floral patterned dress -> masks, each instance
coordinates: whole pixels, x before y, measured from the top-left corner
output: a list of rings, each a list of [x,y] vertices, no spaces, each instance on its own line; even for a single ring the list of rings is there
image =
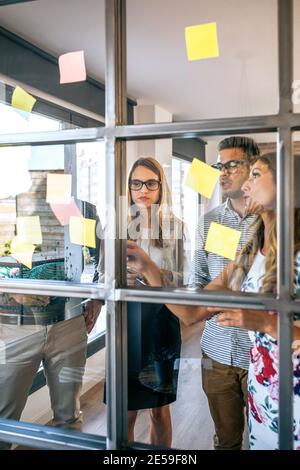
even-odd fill
[[[249,429],[249,441],[251,450],[271,450],[278,449],[279,411],[278,413],[279,401],[279,350],[277,342],[274,338],[267,334],[256,331],[249,331],[251,343],[250,354],[250,362],[248,378]],[[293,353],[294,375],[294,449],[300,450],[300,354]],[[241,290],[245,292],[258,292],[261,286],[262,280],[265,270],[265,258],[261,253],[257,253],[255,260],[244,281]],[[296,258],[295,275],[295,288],[300,289],[300,253],[298,253]],[[300,320],[294,316],[298,326]]]

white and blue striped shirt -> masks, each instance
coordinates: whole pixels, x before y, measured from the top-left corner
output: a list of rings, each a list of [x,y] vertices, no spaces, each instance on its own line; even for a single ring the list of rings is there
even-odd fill
[[[204,249],[209,228],[212,221],[232,228],[241,231],[241,235],[238,250],[239,252],[251,237],[253,232],[251,226],[256,219],[256,215],[250,215],[243,218],[232,208],[229,198],[226,202],[201,217],[197,227],[196,238],[196,246],[189,283],[190,285],[202,288],[206,286],[210,281],[214,279],[222,272],[229,261],[227,258],[208,252]],[[215,317],[205,322],[205,327],[201,341],[201,346],[206,355],[220,363],[242,368],[248,370],[249,362],[249,353],[250,343],[248,332],[239,328],[233,327],[222,327],[217,325]]]

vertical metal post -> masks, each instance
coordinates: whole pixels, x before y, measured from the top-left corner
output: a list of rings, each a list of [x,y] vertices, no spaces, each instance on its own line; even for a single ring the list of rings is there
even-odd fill
[[[279,142],[277,142],[277,235],[278,255],[277,259],[278,273],[277,279],[278,285],[278,295],[280,299],[289,300],[293,289],[294,251],[294,172],[292,149],[291,129],[288,125],[279,129]],[[279,448],[283,450],[293,449],[293,372],[291,354],[292,330],[292,314],[289,310],[280,311],[279,325]],[[293,73],[293,0],[278,0],[279,79],[279,114],[288,116],[293,111],[291,97]]]
[[[120,449],[127,438],[127,311],[125,302],[115,302],[114,297],[114,289],[124,285],[126,266],[124,245],[119,237],[120,227],[124,222],[120,208],[120,196],[125,195],[126,155],[126,144],[113,138],[107,137],[105,141],[106,149],[106,179],[107,195],[106,202],[109,208],[108,227],[109,238],[105,238],[105,287],[111,299],[107,302],[107,384],[108,411],[107,449]],[[106,14],[106,126],[113,128],[117,125],[126,124],[127,111],[126,62],[126,0],[105,0]]]

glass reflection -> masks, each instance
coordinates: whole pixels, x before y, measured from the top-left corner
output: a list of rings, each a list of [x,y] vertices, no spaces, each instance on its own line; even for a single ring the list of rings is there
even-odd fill
[[[0,154],[3,161],[3,190],[0,201],[1,222],[0,249],[0,279],[62,281],[89,283],[98,281],[96,269],[99,261],[100,243],[105,216],[104,194],[105,188],[104,174],[99,172],[103,167],[103,142],[93,144],[61,145],[34,147],[1,147]],[[49,424],[52,410],[52,425],[81,430],[83,422],[80,401],[83,379],[85,385],[84,390],[95,389],[90,398],[82,398],[85,407],[90,407],[101,415],[101,425],[94,433],[106,434],[106,412],[96,406],[103,389],[104,367],[104,350],[97,352],[98,364],[94,358],[87,359],[88,333],[91,339],[99,340],[99,335],[105,331],[105,308],[98,322],[102,302],[79,298],[2,293],[0,304],[0,418],[19,420],[23,412],[23,420],[38,419],[39,410],[45,410],[41,417],[41,422]],[[45,375],[50,395],[50,404],[46,393],[38,390],[43,383],[42,375]],[[92,424],[88,420],[83,430],[94,432]],[[31,393],[32,386],[38,389],[36,398]],[[81,225],[72,227],[72,217]],[[2,443],[3,448],[9,448],[9,444]],[[82,225],[82,221],[88,221],[87,225]],[[94,353],[99,347],[93,346]]]
[[[201,336],[202,368],[202,386],[210,407],[204,411],[210,424],[209,438],[199,437],[200,447],[206,442],[207,448],[224,449],[258,448],[277,449],[277,432],[268,432],[269,428],[278,421],[278,404],[274,397],[272,421],[267,415],[260,421],[261,408],[267,396],[273,398],[270,388],[274,388],[275,397],[278,385],[277,312],[239,310],[175,305],[159,306],[140,304],[129,305],[128,323],[129,327],[129,437],[134,440],[137,436],[150,443],[160,434],[157,442],[182,447],[174,425],[181,401],[182,378],[187,364],[192,364],[194,356],[190,355],[184,359],[186,345],[180,343],[181,357],[164,344],[156,349],[161,331],[165,341],[173,338],[172,328],[167,323],[171,311],[181,321],[180,338],[185,329],[184,324],[198,329],[196,335]],[[218,155],[209,164],[221,163],[215,183],[215,190],[221,198],[221,205],[212,194],[209,204],[205,201],[208,209],[197,221],[195,249],[189,277],[182,275],[182,285],[215,290],[276,293],[276,155],[272,136],[265,136],[266,143],[258,144],[250,137],[234,136],[220,140],[217,146]],[[127,254],[128,286],[138,289],[141,285],[171,287],[174,276],[165,276],[164,266],[160,265],[158,256],[154,257],[151,236],[164,233],[159,217],[153,218],[158,212],[163,195],[164,175],[151,166],[153,159],[141,158],[135,161],[129,173],[129,241],[127,241]],[[197,167],[191,165],[189,171],[194,171],[198,179],[186,178],[185,182],[192,181],[193,190],[202,193],[201,185],[207,185],[200,172],[211,171],[202,163]],[[264,377],[263,387],[256,373],[257,361],[264,362],[264,350],[274,374],[267,377],[267,370],[261,371]],[[214,226],[240,233],[232,253],[228,251],[233,243],[232,238],[219,234]],[[249,439],[244,435],[246,427],[245,409],[249,411]],[[144,422],[144,432],[140,434],[138,424],[133,431],[139,409],[139,423]],[[147,428],[145,423],[150,408],[150,433],[147,438]],[[148,181],[157,179],[157,189],[149,188]],[[191,436],[188,448],[199,448]],[[162,314],[162,323],[156,325],[154,319]],[[150,401],[149,389],[156,397],[156,403]],[[232,161],[243,162],[231,171]],[[167,395],[166,404],[162,405],[157,401]],[[168,255],[169,264],[177,258]],[[261,422],[268,422],[270,426],[267,430]],[[165,247],[164,243],[171,243],[163,239],[161,250]],[[203,332],[200,324],[206,319]],[[130,183],[139,180],[138,187]],[[157,419],[156,428],[151,422]],[[212,237],[210,233],[212,227],[215,231]],[[139,394],[132,392],[139,387]],[[208,246],[209,236],[213,242]],[[215,434],[212,444],[213,426]],[[172,207],[169,199],[168,210]],[[134,328],[135,335],[130,336]],[[169,265],[168,271],[173,272]]]

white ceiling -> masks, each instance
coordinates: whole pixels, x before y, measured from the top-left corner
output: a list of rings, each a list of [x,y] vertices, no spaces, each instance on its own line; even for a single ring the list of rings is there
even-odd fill
[[[128,72],[128,94],[143,104],[157,104],[173,114],[173,120],[223,117],[275,113],[278,105],[277,98],[278,89],[277,76],[277,0],[169,0],[127,0]],[[81,49],[85,51],[88,74],[104,82],[105,33],[104,28],[104,0],[39,0],[0,8],[0,24],[57,57],[62,53]],[[185,26],[217,21],[220,57],[198,61],[187,62],[184,37]],[[300,0],[296,1],[297,35],[300,27]],[[300,64],[296,63],[295,78],[300,78]]]

